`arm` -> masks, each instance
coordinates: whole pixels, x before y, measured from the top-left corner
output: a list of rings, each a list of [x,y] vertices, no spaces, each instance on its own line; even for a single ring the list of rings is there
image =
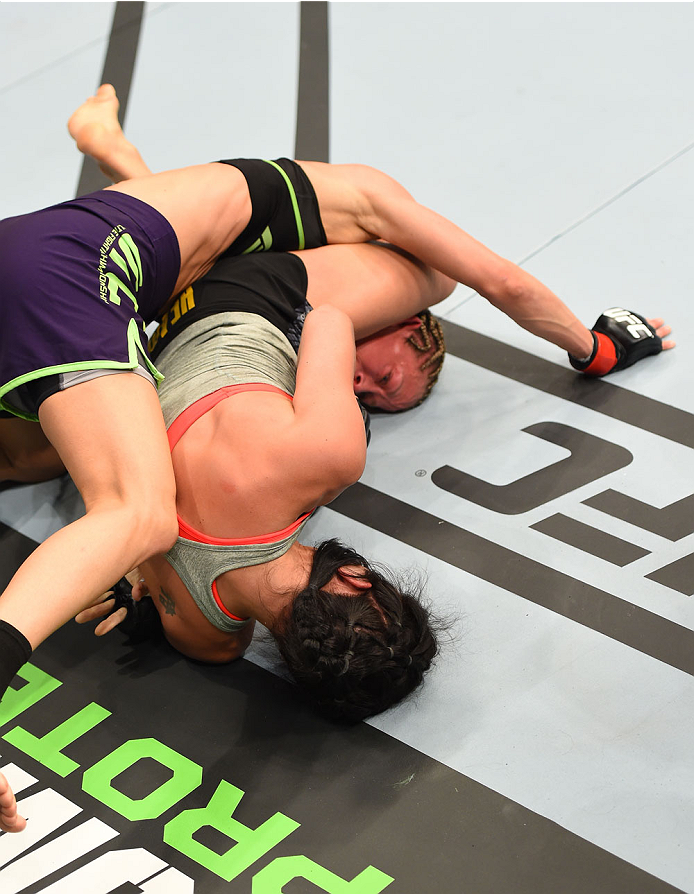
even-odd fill
[[[399,246],[448,277],[474,289],[528,330],[583,358],[593,349],[592,334],[548,288],[517,266],[495,254],[447,219],[418,203],[397,181],[377,170],[363,165],[331,165],[315,162],[301,162],[315,189],[328,242],[359,242],[377,239]]]
[[[343,312],[329,305],[314,309],[308,316],[304,326],[297,364],[296,388],[294,398],[294,420],[290,437],[302,459],[302,487],[315,492],[316,503],[325,504],[360,477],[364,467],[366,455],[366,440],[362,415],[354,396],[353,385],[355,358],[354,331],[350,320]]]
[[[374,196],[373,207],[375,219],[370,225],[378,228],[380,236],[405,248],[454,279],[476,291],[523,328],[578,357],[588,356],[593,348],[593,339],[590,331],[551,290],[525,270],[497,255],[448,220],[412,200],[401,197],[385,200],[380,196]]]
[[[399,246],[456,281],[471,287],[524,328],[566,350],[576,358],[588,358],[595,345],[592,331],[585,327],[554,293],[531,275],[511,262],[495,254],[450,221],[416,202],[399,183],[377,170],[361,165],[331,165],[315,162],[301,162],[316,191],[328,242],[357,242],[379,239]],[[669,330],[659,319],[654,327],[659,337],[668,334]],[[664,348],[675,346],[673,342],[664,342]]]
[[[308,275],[307,301],[315,308],[330,304],[346,313],[353,323],[356,340],[363,339],[386,327],[400,322],[445,299],[455,288],[456,283],[445,275],[429,267],[399,248],[386,244],[355,244],[330,245],[297,253],[305,264]]]

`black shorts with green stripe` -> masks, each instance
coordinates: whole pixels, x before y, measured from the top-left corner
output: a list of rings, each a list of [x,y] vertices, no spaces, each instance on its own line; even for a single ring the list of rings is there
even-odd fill
[[[239,237],[229,247],[223,255],[239,255],[262,251],[290,251],[317,247],[327,244],[316,195],[312,185],[304,171],[295,161],[285,158],[275,160],[245,159],[223,160],[219,162],[236,167],[245,176],[251,200],[252,210],[250,222]]]

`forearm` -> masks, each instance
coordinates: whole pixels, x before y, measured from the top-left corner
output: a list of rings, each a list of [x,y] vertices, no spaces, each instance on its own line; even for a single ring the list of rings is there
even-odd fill
[[[485,294],[481,293],[492,304],[529,332],[554,344],[578,358],[589,356],[593,348],[593,337],[591,332],[552,291],[531,275],[509,262],[512,271],[508,277],[501,277],[498,283]]]
[[[296,390],[294,401],[295,412],[302,412],[307,405],[314,408],[320,405],[333,406],[335,401],[342,402],[346,396],[353,397],[352,387],[355,362],[355,346],[354,329],[349,316],[329,304],[315,309],[307,316],[303,331],[297,362]]]
[[[362,473],[366,458],[366,439],[362,415],[353,392],[355,361],[354,329],[348,317],[334,307],[324,306],[311,312],[307,318],[300,348],[294,402],[294,421],[290,435],[301,446],[307,480],[305,493],[312,505],[323,504],[331,500],[346,487],[358,480]]]
[[[406,249],[443,274],[475,290],[525,329],[582,358],[590,353],[593,342],[590,332],[553,292],[527,272],[491,251],[453,223],[427,208],[403,196],[383,202],[374,197],[374,220],[365,223],[378,231],[378,235]]]

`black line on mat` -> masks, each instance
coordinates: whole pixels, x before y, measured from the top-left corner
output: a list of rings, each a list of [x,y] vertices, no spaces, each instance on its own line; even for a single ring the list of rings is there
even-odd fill
[[[615,419],[632,425],[688,447],[694,447],[694,415],[631,391],[602,379],[592,379],[489,337],[442,319],[447,352],[483,368]]]
[[[676,591],[688,596],[694,595],[694,554],[689,554],[647,575],[647,578]]]
[[[329,505],[333,510],[530,601],[687,673],[694,675],[694,632],[615,596],[515,552],[361,483],[356,483]]]
[[[125,116],[135,63],[145,3],[137,0],[128,0],[128,2],[116,2],[110,35],[103,69],[99,83],[110,83],[114,85],[120,101],[119,119],[122,126]],[[92,158],[84,157],[76,193],[79,197],[107,186],[110,182],[101,172]]]
[[[300,48],[295,159],[329,162],[329,72],[328,3],[321,0],[303,1],[300,5]]]
[[[582,501],[587,506],[673,541],[679,540],[694,533],[694,493],[660,508],[656,507],[623,493],[610,489],[604,491]]]
[[[560,513],[557,513],[530,526],[534,530],[616,565],[622,567],[648,555],[649,551],[630,542]]]

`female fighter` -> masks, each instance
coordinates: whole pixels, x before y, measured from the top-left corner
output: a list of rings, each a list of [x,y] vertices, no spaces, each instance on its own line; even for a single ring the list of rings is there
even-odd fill
[[[589,370],[598,358],[601,374],[620,361],[614,350],[584,327],[548,289],[510,263],[494,255],[454,225],[419,205],[391,178],[364,167],[261,162],[245,164],[238,160],[123,181],[97,194],[0,223],[0,263],[2,267],[0,400],[4,409],[26,419],[37,419],[85,498],[86,515],[44,542],[18,571],[0,599],[0,694],[36,645],[128,569],[169,548],[175,537],[174,482],[162,418],[150,383],[160,375],[148,357],[142,324],[205,272],[222,252],[242,253],[267,247],[294,248],[326,243],[352,243],[381,238],[414,252],[434,267],[477,290],[527,328],[573,352]],[[352,439],[359,410],[339,400],[345,365],[352,365],[350,321],[333,307],[319,308],[309,330],[323,328],[336,347],[333,368],[319,349],[316,355],[336,376],[327,388],[310,348],[299,358],[296,389],[309,397],[294,402],[293,415],[322,422],[324,480],[314,483],[312,503],[328,499],[359,475],[363,461],[363,437]],[[100,135],[118,100],[107,85],[73,117],[72,130],[84,151]],[[0,791],[1,829],[17,830],[22,826],[4,788]],[[281,179],[280,192],[289,196],[288,216],[266,189],[266,163]],[[275,392],[266,392],[265,403],[285,399]],[[240,393],[234,396],[241,406],[249,399]],[[42,592],[50,580],[51,600]],[[661,341],[653,330],[653,346]]]

